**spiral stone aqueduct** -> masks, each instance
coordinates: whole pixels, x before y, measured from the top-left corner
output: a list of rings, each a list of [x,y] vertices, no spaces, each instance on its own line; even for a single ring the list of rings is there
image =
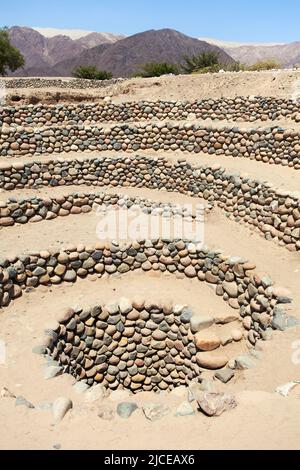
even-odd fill
[[[300,106],[291,99],[241,96],[237,98],[205,99],[188,102],[150,101],[115,104],[109,100],[99,103],[3,106],[0,111],[0,228],[1,247],[0,268],[0,320],[7,345],[7,375],[10,369],[17,370],[16,379],[27,383],[17,365],[32,363],[31,379],[37,382],[36,400],[40,400],[45,382],[51,396],[59,386],[66,394],[76,393],[71,389],[100,390],[137,397],[142,392],[158,396],[197,386],[204,391],[210,382],[226,391],[239,386],[244,377],[262,363],[266,369],[274,367],[260,358],[263,345],[279,344],[286,333],[296,336],[299,296],[300,204],[299,180],[300,160]],[[147,218],[182,215],[194,223],[197,203],[205,208],[205,245],[193,239],[159,237],[155,239],[99,240],[96,236],[96,209],[110,207],[116,212],[139,206]],[[191,212],[184,215],[183,204],[189,204]]]

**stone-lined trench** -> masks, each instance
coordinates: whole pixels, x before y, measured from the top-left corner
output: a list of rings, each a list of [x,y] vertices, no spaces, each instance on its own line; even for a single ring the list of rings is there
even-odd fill
[[[274,121],[282,119],[289,119],[296,122],[300,122],[300,108],[296,100],[270,97],[237,97],[231,99],[227,98],[186,101],[150,101],[128,102],[117,104],[108,102],[88,104],[84,103],[67,105],[55,105],[49,106],[40,104],[33,106],[4,107],[0,112],[0,127],[3,123],[27,126],[32,125],[39,126],[60,123],[74,123],[125,122],[147,120],[154,118],[161,120],[183,120],[192,118],[202,120],[208,119],[223,120],[238,120],[246,122],[265,121]]]
[[[78,381],[90,386],[101,384],[112,390],[128,388],[133,392],[144,391],[169,391],[180,386],[187,386],[192,382],[202,382],[201,374],[203,370],[220,371],[233,360],[233,355],[237,348],[228,346],[234,343],[239,344],[239,352],[243,350],[247,333],[242,324],[242,318],[236,313],[219,313],[209,316],[191,310],[187,305],[145,300],[141,298],[128,299],[124,297],[116,301],[85,308],[81,307],[69,308],[60,313],[58,320],[52,328],[46,330],[43,344],[37,348],[39,354],[46,356],[51,371],[48,379],[61,373],[68,373]],[[229,368],[226,373],[231,377]]]
[[[106,387],[114,390],[118,388],[127,388],[134,392],[142,390],[146,391],[171,390],[175,387],[182,385],[187,385],[191,381],[200,377],[199,366],[196,359],[197,349],[190,328],[190,320],[193,313],[186,307],[182,306],[162,305],[158,303],[135,300],[132,304],[127,298],[119,301],[102,306],[96,306],[86,309],[69,309],[63,314],[58,327],[56,331],[48,332],[47,343],[47,353],[63,367],[63,371],[86,383],[90,386],[101,383]]]
[[[123,274],[133,271],[140,270],[145,272],[152,271],[172,273],[180,277],[195,278],[213,285],[216,294],[224,299],[233,310],[238,310],[245,323],[248,332],[247,337],[251,345],[255,346],[258,339],[266,337],[269,328],[276,327],[277,321],[285,321],[285,310],[283,304],[290,303],[291,299],[287,298],[280,288],[276,287],[268,276],[261,276],[255,272],[256,266],[241,258],[224,256],[219,252],[211,251],[206,247],[181,240],[164,240],[159,239],[138,241],[121,244],[98,242],[95,247],[75,246],[64,251],[58,250],[42,251],[38,253],[11,257],[7,259],[0,260],[0,305],[4,307],[22,295],[24,290],[30,290],[41,285],[46,286],[56,285],[65,282],[74,282],[79,278],[85,278],[91,274],[97,274],[100,278],[104,275]]]
[[[109,125],[102,127],[98,125],[90,125],[68,124],[64,126],[54,124],[47,127],[26,127],[3,125],[0,130],[0,156],[8,157],[48,155],[66,152],[106,151],[110,150],[131,152],[141,150],[166,151],[185,151],[196,154],[222,155],[249,159],[286,166],[296,169],[300,169],[300,134],[297,130],[289,129],[283,129],[277,126],[272,127],[245,129],[230,125],[219,127],[195,124],[188,122],[179,123],[173,122],[165,122],[151,123]]]
[[[131,158],[121,157],[86,158],[61,161],[53,160],[43,163],[42,162],[5,164],[0,165],[0,187],[8,191],[17,189],[28,188],[52,187],[73,185],[103,186],[107,185],[115,187],[121,186],[165,190],[205,199],[211,206],[215,204],[225,212],[226,216],[237,222],[249,225],[268,240],[273,240],[291,251],[298,251],[300,247],[300,209],[299,194],[275,188],[271,185],[244,176],[227,173],[220,165],[206,166],[192,166],[183,159],[173,164],[166,159],[136,156]],[[79,193],[59,198],[36,198],[18,201],[14,199],[7,202],[0,200],[0,226],[9,226],[15,223],[25,223],[32,218],[36,221],[46,218],[55,218],[59,214],[64,216],[70,213],[79,213],[91,210],[94,203],[106,203],[102,195],[83,195]]]

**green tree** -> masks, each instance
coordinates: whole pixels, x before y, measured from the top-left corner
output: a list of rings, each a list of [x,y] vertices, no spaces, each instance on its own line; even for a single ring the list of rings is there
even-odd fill
[[[24,58],[18,49],[11,44],[9,37],[8,32],[6,28],[2,28],[0,31],[0,75],[7,75],[9,69],[12,72],[16,71],[19,68],[24,66],[25,62]]]
[[[217,71],[221,66],[219,59],[219,53],[213,51],[209,52],[204,52],[198,55],[194,55],[190,57],[185,55],[183,58],[185,62],[182,67],[185,73],[189,74],[202,71]]]
[[[112,73],[106,71],[102,71],[97,69],[96,66],[80,66],[73,71],[73,76],[80,79],[102,80],[108,80],[112,78]]]
[[[179,69],[177,65],[168,63],[166,62],[158,63],[154,62],[150,62],[148,63],[147,63],[142,66],[140,71],[135,74],[135,76],[147,78],[148,77],[159,77],[163,75],[172,74],[177,74],[179,73]]]

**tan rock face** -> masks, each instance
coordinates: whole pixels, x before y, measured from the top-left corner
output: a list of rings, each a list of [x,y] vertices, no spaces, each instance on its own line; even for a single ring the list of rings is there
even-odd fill
[[[215,334],[208,331],[199,331],[195,336],[195,342],[196,346],[199,350],[206,351],[212,351],[220,347],[221,342],[220,338]]]

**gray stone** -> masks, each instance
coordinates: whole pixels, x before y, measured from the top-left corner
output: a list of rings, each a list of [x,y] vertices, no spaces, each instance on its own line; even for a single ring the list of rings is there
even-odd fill
[[[205,329],[208,328],[214,324],[214,318],[208,315],[206,317],[205,315],[201,316],[197,316],[193,315],[190,321],[190,324],[192,333],[196,333]]]
[[[89,385],[83,382],[78,382],[73,385],[73,387],[74,391],[79,394],[81,394],[85,392],[89,389]]]
[[[193,315],[192,309],[186,308],[182,311],[182,313],[180,317],[181,322],[186,324],[189,323]]]
[[[167,416],[170,412],[170,410],[168,406],[163,404],[148,404],[143,407],[143,411],[147,419],[151,421],[157,421]]]
[[[287,321],[285,313],[281,313],[279,312],[274,315],[274,316],[271,323],[272,327],[274,330],[285,331],[287,327]]]
[[[200,383],[195,382],[190,384],[188,390],[188,401],[190,402],[197,401],[203,394],[203,392],[212,392],[214,388],[214,384],[213,384],[212,380],[205,379]]]
[[[128,419],[138,408],[137,404],[135,403],[129,403],[123,402],[125,403],[120,403],[117,408],[117,414],[123,419]]]
[[[85,392],[84,396],[84,400],[89,403],[93,403],[108,397],[109,395],[109,390],[106,389],[103,385],[99,384],[94,386]]]
[[[195,414],[195,412],[193,408],[189,402],[183,402],[177,409],[175,413],[175,417],[194,416]]]
[[[41,355],[45,355],[47,352],[47,351],[46,347],[41,345],[42,346],[37,346],[32,349],[33,354]]]
[[[119,307],[121,314],[125,315],[131,312],[133,308],[132,307],[132,303],[129,299],[123,298],[121,298],[119,302]]]
[[[215,377],[219,380],[224,383],[228,383],[234,376],[235,375],[233,370],[228,368],[229,369],[226,369],[219,371],[215,374]]]
[[[24,406],[29,409],[34,409],[35,407],[35,406],[22,396],[17,396],[15,401],[15,405],[18,406]]]
[[[107,304],[105,307],[107,311],[108,311],[110,315],[118,315],[119,313],[119,306],[118,302],[113,302],[115,303]]]
[[[62,373],[63,369],[62,367],[53,365],[49,365],[51,366],[46,367],[44,371],[44,379],[48,380],[56,377]]]
[[[211,393],[205,392],[201,398],[198,402],[199,408],[203,413],[210,417],[215,416],[220,416],[223,412],[231,410],[237,407],[237,403],[234,396],[230,394],[220,393]]]
[[[75,281],[77,276],[75,271],[73,270],[68,270],[64,275],[63,279],[67,282],[71,282]]]
[[[287,319],[287,328],[292,328],[296,327],[300,325],[300,322],[296,317],[292,316],[288,316]]]
[[[255,366],[255,362],[254,361],[250,356],[251,355],[241,355],[235,358],[235,368],[238,370],[245,370],[253,368]]]

